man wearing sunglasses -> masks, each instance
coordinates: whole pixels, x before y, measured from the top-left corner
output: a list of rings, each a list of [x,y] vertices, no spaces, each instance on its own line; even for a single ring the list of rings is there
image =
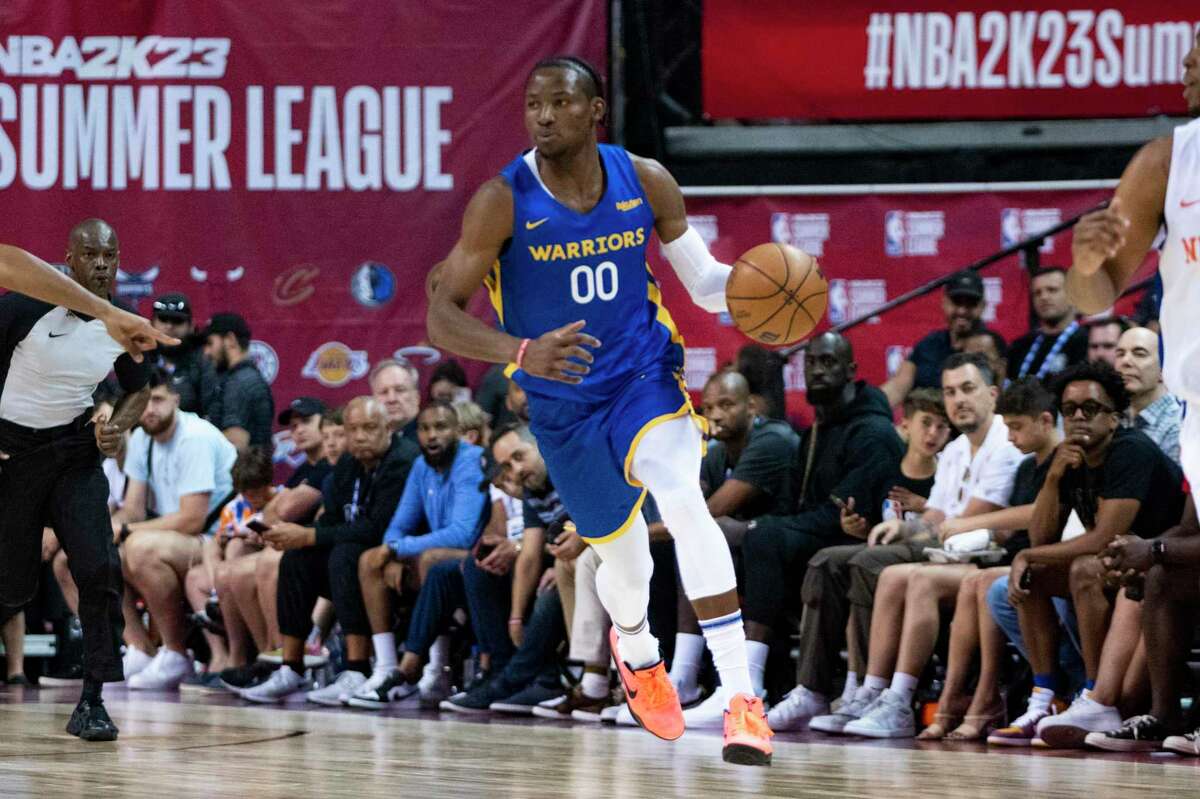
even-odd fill
[[[153,302],[151,322],[155,329],[181,340],[180,345],[157,348],[157,365],[171,376],[172,384],[180,399],[179,409],[205,417],[215,406],[219,384],[215,368],[211,362],[203,356],[203,338],[196,334],[191,306],[187,297],[181,293],[168,293],[160,296]]]
[[[1103,567],[1098,556],[1115,537],[1129,534],[1151,539],[1179,523],[1184,503],[1182,472],[1178,466],[1141,431],[1120,427],[1131,399],[1121,376],[1105,362],[1092,362],[1072,367],[1061,374],[1056,386],[1065,432],[1037,498],[1029,532],[1032,546],[1016,556],[1008,582],[1009,602],[1017,608],[1022,634],[1035,678],[1027,712],[988,739],[990,743],[1027,745],[1048,726],[1063,726],[1062,719],[1081,732],[1109,729],[1115,710],[1094,700],[1091,693],[1101,669],[1101,661],[1132,659],[1139,635],[1108,636],[1114,598],[1103,582]],[[1085,690],[1066,713],[1049,720],[1051,702],[1055,694],[1059,620],[1053,601],[1056,596],[1073,600],[1087,679]],[[1075,511],[1085,526],[1085,533],[1066,542],[1061,539],[1070,511]]]

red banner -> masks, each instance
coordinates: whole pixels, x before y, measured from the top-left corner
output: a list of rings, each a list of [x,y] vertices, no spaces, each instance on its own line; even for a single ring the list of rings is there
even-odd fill
[[[1181,95],[1182,61],[1195,42],[1200,8],[1185,0],[1121,0],[1029,3],[1018,0],[853,0],[837,3],[798,3],[791,0],[705,0],[702,56],[705,112],[712,117],[823,119],[954,119],[1118,117],[1185,113]]]
[[[122,270],[117,292],[147,314],[151,295],[178,289],[193,299],[198,322],[227,309],[245,315],[254,331],[254,354],[281,404],[307,393],[339,402],[366,391],[367,364],[401,351],[424,367],[441,356],[426,346],[424,276],[452,247],[468,197],[529,143],[522,124],[522,88],[533,62],[559,52],[579,54],[605,69],[605,0],[465,2],[450,0],[356,0],[352,2],[60,3],[8,0],[0,42],[0,239],[60,262],[72,224],[95,215],[112,223],[121,239]]]
[[[944,194],[887,194],[843,196],[688,198],[689,218],[719,260],[728,264],[753,246],[771,240],[790,243],[817,257],[829,282],[827,317],[818,330],[869,314],[884,303],[931,280],[1052,227],[1084,211],[1112,194],[1107,190],[1027,191]],[[860,377],[879,385],[898,369],[913,345],[930,331],[945,327],[940,290],[849,331]],[[654,272],[664,282],[664,299],[685,337],[688,350],[687,378],[690,389],[699,390],[711,372],[736,359],[737,351],[749,341],[734,328],[728,316],[714,317],[694,306],[655,246],[651,251]],[[1016,255],[983,270],[987,303],[985,322],[1011,341],[1028,331],[1028,278]],[[797,356],[785,370],[789,409],[796,417],[806,418],[802,361]],[[1046,240],[1038,257],[1043,265],[1070,265],[1070,231]],[[1122,312],[1131,312],[1135,300],[1128,298],[1117,305]],[[1138,277],[1148,274],[1157,258],[1152,255]]]

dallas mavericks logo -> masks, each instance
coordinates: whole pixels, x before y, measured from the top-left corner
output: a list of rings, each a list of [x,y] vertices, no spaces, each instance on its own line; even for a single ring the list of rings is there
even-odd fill
[[[840,324],[848,320],[849,298],[845,279],[834,279],[829,282],[828,297],[828,318],[831,324]]]
[[[381,306],[389,301],[394,297],[396,290],[396,279],[388,267],[381,263],[368,261],[361,264],[352,276],[350,285],[351,293],[357,302],[365,307],[372,308]]]

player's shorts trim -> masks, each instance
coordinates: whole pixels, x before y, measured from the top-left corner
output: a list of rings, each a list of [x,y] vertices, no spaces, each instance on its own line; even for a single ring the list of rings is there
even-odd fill
[[[581,537],[589,544],[605,543],[614,540],[627,532],[635,521],[640,516],[641,510],[647,494],[647,490],[643,488],[629,515],[623,524],[614,531],[599,537],[587,536],[580,533]]]
[[[706,427],[694,410],[690,400],[685,393],[684,403],[679,409],[673,412],[655,417],[644,424],[632,440],[625,458],[623,467],[625,480],[632,486],[636,488],[644,488],[643,484],[632,476],[633,461],[643,436],[659,425],[675,419],[690,415],[700,429],[702,433],[706,431]]]

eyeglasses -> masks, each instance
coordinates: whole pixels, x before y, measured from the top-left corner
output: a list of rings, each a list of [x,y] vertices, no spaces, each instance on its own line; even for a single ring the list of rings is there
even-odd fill
[[[1081,411],[1085,421],[1090,421],[1100,414],[1114,412],[1113,408],[1102,403],[1092,400],[1088,400],[1082,403],[1066,402],[1061,404],[1061,411],[1064,418],[1073,418]]]

